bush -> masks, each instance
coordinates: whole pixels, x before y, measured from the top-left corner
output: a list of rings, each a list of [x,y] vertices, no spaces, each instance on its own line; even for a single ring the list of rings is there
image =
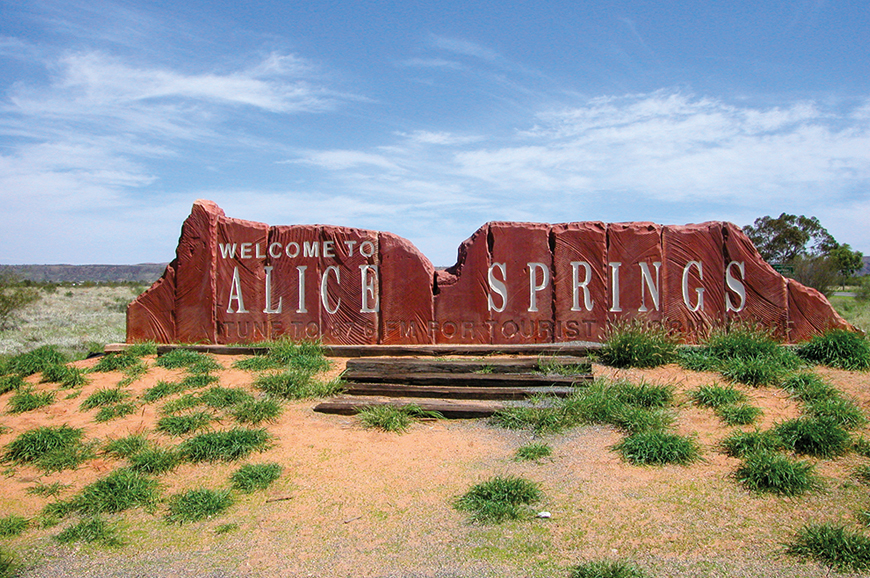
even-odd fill
[[[646,575],[639,567],[632,563],[627,561],[590,561],[574,567],[570,571],[569,578],[644,578]]]
[[[789,496],[795,496],[819,488],[820,484],[814,473],[814,467],[809,463],[802,461],[793,461],[783,455],[759,451],[745,456],[744,462],[735,473],[735,478],[749,490],[757,492],[766,492]]]
[[[507,476],[498,476],[490,480],[475,485],[455,502],[455,507],[461,511],[469,512],[474,521],[498,523],[510,519],[520,519],[529,509],[521,507],[530,505],[542,499],[542,494],[537,484],[519,477]]]
[[[814,560],[838,569],[860,571],[870,569],[870,540],[864,535],[846,530],[843,526],[825,523],[807,525],[798,532],[792,542],[787,545],[787,552],[795,555]]]
[[[745,394],[731,386],[726,387],[715,385],[701,386],[698,390],[689,392],[689,396],[696,405],[714,408],[737,403],[745,401],[747,398]]]
[[[851,438],[847,431],[837,424],[835,420],[827,417],[804,417],[796,419],[788,420],[777,425],[774,430],[776,434],[782,441],[785,447],[792,450],[797,454],[808,455],[823,458],[829,458],[843,455],[851,449]]]
[[[235,428],[228,431],[211,432],[199,435],[183,442],[179,447],[179,452],[183,459],[192,462],[213,461],[232,461],[245,458],[254,451],[264,451],[269,445],[270,436],[265,429],[249,429]]]
[[[655,367],[676,361],[677,357],[676,351],[677,345],[676,339],[668,333],[663,327],[636,321],[625,324],[615,324],[610,327],[598,356],[600,361],[607,365],[620,368],[634,367],[641,368]]]
[[[700,458],[700,451],[694,439],[666,432],[653,430],[633,434],[614,446],[615,450],[621,453],[624,459],[636,465],[659,465],[672,464],[686,465],[695,461]]]
[[[246,464],[232,474],[231,479],[233,487],[243,492],[251,492],[265,489],[281,476],[283,469],[279,464],[273,463],[266,464]]]
[[[548,444],[536,442],[538,443],[530,443],[519,448],[516,453],[515,459],[518,461],[536,461],[545,457],[549,457],[552,453],[552,449]]]
[[[803,359],[811,363],[824,365],[849,370],[857,370],[864,371],[870,369],[870,343],[864,336],[851,331],[839,329],[829,331],[820,336],[815,336],[808,342],[798,349],[798,355]]]
[[[233,504],[233,499],[228,490],[218,491],[200,488],[191,490],[173,496],[169,499],[168,512],[166,518],[169,523],[176,523],[195,522],[221,513]]]
[[[21,285],[19,280],[14,274],[4,271],[0,273],[0,330],[6,329],[12,324],[15,314],[30,304],[40,299],[41,295],[36,288]]]

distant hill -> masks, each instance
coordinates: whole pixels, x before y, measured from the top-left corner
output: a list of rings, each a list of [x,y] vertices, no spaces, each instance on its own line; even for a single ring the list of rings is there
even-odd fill
[[[11,271],[22,279],[38,282],[74,283],[91,282],[133,282],[151,284],[162,275],[166,267],[167,263],[147,263],[131,265],[66,265],[62,264],[50,265],[0,265],[0,270]]]
[[[857,273],[858,276],[870,275],[870,256],[864,256],[863,258],[864,268]]]

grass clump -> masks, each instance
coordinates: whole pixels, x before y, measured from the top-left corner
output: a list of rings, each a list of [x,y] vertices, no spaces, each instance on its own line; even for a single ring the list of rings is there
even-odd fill
[[[24,517],[13,515],[9,515],[0,519],[0,537],[7,537],[16,536],[24,532],[29,527],[29,521]]]
[[[754,453],[763,452],[768,453],[777,451],[783,448],[783,442],[774,431],[761,431],[758,430],[750,432],[738,431],[725,438],[720,444],[724,452],[728,455],[732,457],[742,458]]]
[[[692,438],[662,431],[653,430],[636,433],[629,436],[614,447],[627,461],[637,465],[660,465],[671,464],[686,465],[695,461],[700,458],[700,451],[696,441]]]
[[[56,497],[70,487],[70,485],[58,482],[54,482],[50,484],[43,484],[39,483],[26,489],[26,492],[31,495],[36,495],[44,497]]]
[[[94,417],[94,420],[101,423],[132,414],[136,412],[137,406],[133,403],[126,402],[102,407],[100,409]]]
[[[870,484],[870,465],[864,464],[855,468],[852,472],[852,477],[858,479],[861,483],[866,484]]]
[[[178,383],[159,380],[156,385],[150,388],[146,389],[142,396],[142,400],[146,402],[153,402],[183,390],[182,386]]]
[[[646,575],[638,566],[631,562],[619,560],[601,560],[599,561],[590,561],[571,568],[569,578],[644,578]]]
[[[401,406],[385,405],[367,406],[359,412],[358,416],[364,427],[379,429],[383,431],[401,433],[406,432],[415,418],[442,418],[441,413],[423,410],[419,405],[411,404]]]
[[[240,423],[247,424],[257,425],[263,422],[269,422],[273,421],[280,415],[283,410],[280,404],[273,399],[251,400],[243,402],[233,407],[230,412],[234,419]]]
[[[862,571],[870,568],[870,540],[862,534],[847,530],[844,526],[827,523],[808,525],[801,529],[787,546],[788,553],[819,562],[839,570],[847,570]]]
[[[88,380],[86,376],[86,372],[79,368],[63,364],[56,364],[47,368],[42,372],[41,383],[58,383],[64,388],[72,388],[87,384]]]
[[[198,435],[183,442],[178,449],[182,459],[192,462],[234,461],[248,457],[253,451],[264,451],[269,445],[270,436],[265,429],[253,429],[235,428],[227,431],[210,432]]]
[[[512,520],[521,518],[530,512],[528,506],[541,500],[543,496],[539,486],[535,483],[522,478],[511,476],[498,476],[490,480],[477,484],[459,498],[455,503],[455,507],[461,511],[469,512],[474,521],[485,523],[499,523],[505,520]]]
[[[61,426],[46,426],[27,431],[21,434],[7,446],[6,451],[3,455],[3,460],[19,464],[32,464],[46,471],[59,471],[76,467],[83,461],[93,456],[92,446],[83,442],[83,430],[69,427],[65,424]]]
[[[789,369],[782,366],[777,358],[761,356],[742,358],[734,358],[723,361],[720,367],[720,373],[728,380],[754,386],[774,385],[780,383]]]
[[[133,471],[147,474],[158,475],[166,473],[173,470],[180,464],[181,460],[178,452],[174,449],[153,447],[143,449],[129,456],[128,461],[128,467]]]
[[[100,389],[86,398],[80,405],[80,409],[83,411],[99,407],[107,406],[125,401],[131,395],[128,391],[121,389],[114,388],[110,389]]]
[[[824,458],[830,458],[842,455],[848,452],[852,448],[851,438],[848,432],[833,419],[828,417],[804,417],[785,421],[777,425],[774,429],[775,433],[782,441],[784,446],[798,454]]]
[[[124,545],[124,541],[119,537],[117,528],[107,522],[100,516],[86,518],[75,524],[68,527],[55,536],[56,540],[62,543],[82,542],[89,543],[97,542],[109,547],[118,547]]]
[[[798,372],[787,377],[782,384],[784,388],[797,398],[806,403],[811,403],[838,398],[840,395],[839,391],[816,374],[811,372]]]
[[[156,480],[140,472],[127,468],[122,468],[114,471],[104,478],[86,486],[80,493],[58,508],[52,508],[53,512],[62,514],[76,511],[86,515],[93,515],[105,513],[114,513],[137,507],[153,508],[158,500],[158,484]]]
[[[206,387],[219,381],[219,377],[203,372],[190,375],[184,377],[180,383],[180,387],[185,390],[190,389],[200,389]]]
[[[25,353],[17,355],[9,359],[6,363],[6,372],[16,374],[25,377],[45,370],[53,366],[61,364],[65,364],[69,361],[64,354],[60,352],[56,346],[50,345],[46,345]]]
[[[14,557],[1,548],[0,549],[0,578],[10,578],[16,574],[16,565]]]
[[[243,390],[235,388],[213,387],[200,394],[200,398],[203,403],[209,407],[217,409],[221,409],[237,405],[255,399],[250,394]]]
[[[186,394],[178,398],[169,401],[163,405],[160,411],[164,414],[172,414],[202,405],[202,402],[199,396],[192,394]]]
[[[0,376],[0,395],[13,390],[17,390],[27,385],[21,375],[15,374],[10,375]]]
[[[148,442],[145,436],[140,434],[134,434],[124,437],[108,441],[103,448],[103,452],[109,455],[119,458],[127,458],[140,451],[144,450],[147,446]]]
[[[717,414],[725,424],[730,426],[747,425],[754,423],[763,415],[763,411],[759,408],[748,404],[731,404],[721,406],[716,409]]]
[[[120,371],[141,363],[141,360],[136,356],[124,352],[120,353],[109,353],[101,357],[91,370],[94,372],[103,372]]]
[[[207,373],[207,372],[221,369],[221,366],[213,359],[205,354],[190,350],[184,349],[173,349],[157,358],[156,365],[169,369],[187,369],[193,373]]]
[[[273,463],[265,464],[246,464],[232,474],[231,479],[233,487],[243,492],[251,492],[265,489],[281,476],[283,469],[279,464]]]
[[[673,397],[674,387],[666,385],[658,385],[650,384],[644,381],[638,384],[633,384],[626,381],[620,381],[615,384],[616,392],[616,398],[623,403],[634,406],[645,408],[657,408],[669,406],[673,401]]]
[[[552,448],[546,443],[535,442],[524,445],[517,449],[515,456],[515,461],[536,461],[552,455]]]
[[[846,429],[851,430],[859,428],[867,424],[868,420],[864,413],[852,399],[835,398],[816,401],[807,405],[805,409],[807,414],[816,418],[824,418],[830,420]]]
[[[41,392],[35,392],[30,388],[22,390],[20,389],[9,399],[8,406],[8,413],[21,413],[38,409],[54,403],[55,399],[55,394],[49,391]]]
[[[124,351],[125,354],[135,357],[141,357],[149,355],[157,355],[158,352],[156,343],[152,341],[148,341],[128,345]]]
[[[556,359],[541,356],[538,360],[538,372],[545,375],[558,375],[571,376],[575,375],[586,374],[591,371],[591,367],[589,363],[563,363]],[[485,366],[479,373],[485,373],[484,369],[489,369],[488,373],[492,373],[492,366]]]
[[[808,342],[798,349],[798,355],[803,359],[811,363],[849,370],[865,371],[870,369],[870,342],[863,336],[854,332],[840,329],[829,331],[820,336],[815,336]]]
[[[173,436],[183,436],[209,427],[214,418],[212,415],[206,412],[195,412],[189,414],[177,416],[172,415],[161,417],[158,421],[156,427],[157,431]]]
[[[328,370],[332,365],[324,355],[322,347],[319,343],[307,341],[297,343],[287,340],[279,340],[269,344],[268,357],[282,366],[312,374]]]
[[[769,452],[758,451],[745,456],[743,464],[737,469],[734,475],[737,481],[751,491],[762,493],[772,493],[787,496],[795,496],[822,487],[814,472],[814,465],[804,461],[794,461],[783,455]]]
[[[169,500],[166,518],[167,522],[182,524],[186,522],[193,522],[212,517],[223,512],[233,504],[233,499],[228,490],[218,491],[201,488],[191,490],[172,496]]]
[[[297,399],[326,397],[339,394],[343,387],[340,381],[322,382],[313,378],[312,373],[295,369],[291,369],[280,373],[271,373],[258,376],[254,383],[255,387],[271,395],[287,399]]]
[[[712,408],[717,408],[722,406],[734,404],[746,401],[747,395],[731,386],[708,385],[701,387],[697,390],[689,392],[689,396],[696,405]]]
[[[677,340],[662,327],[637,321],[629,323],[612,325],[608,332],[606,339],[598,355],[599,361],[612,367],[625,368],[629,367],[646,368],[656,367],[676,361]]]
[[[233,365],[234,368],[249,371],[262,371],[279,369],[283,366],[280,362],[273,358],[265,355],[256,355],[236,361]]]

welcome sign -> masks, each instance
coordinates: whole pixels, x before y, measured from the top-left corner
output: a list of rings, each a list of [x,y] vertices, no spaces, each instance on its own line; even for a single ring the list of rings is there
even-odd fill
[[[274,226],[227,217],[215,203],[198,200],[183,226],[176,257],[159,280],[128,307],[127,341],[230,343],[253,342],[278,338],[319,340],[327,344],[526,344],[601,340],[609,324],[639,318],[664,325],[692,343],[714,327],[736,322],[760,323],[792,343],[833,328],[854,329],[831,308],[824,295],[780,275],[761,259],[750,240],[733,223],[715,222],[681,226],[663,226],[651,223],[576,222],[557,224],[490,222],[460,245],[456,265],[439,271],[410,242],[391,233],[323,225]]]

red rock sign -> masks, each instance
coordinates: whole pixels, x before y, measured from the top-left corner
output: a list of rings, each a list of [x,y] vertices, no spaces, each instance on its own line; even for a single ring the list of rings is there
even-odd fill
[[[713,327],[735,322],[761,323],[789,342],[798,342],[831,328],[853,328],[840,317],[821,294],[780,275],[761,259],[750,240],[734,224],[717,222],[667,227],[650,223],[616,223],[586,222],[555,224],[492,222],[483,226],[460,246],[457,264],[439,272],[411,243],[390,233],[331,226],[272,226],[228,217],[211,201],[197,201],[183,227],[176,258],[157,282],[128,307],[127,341],[234,343],[281,338],[320,340],[328,344],[482,344],[545,343],[602,339],[609,322],[639,318],[664,324],[692,343]]]

